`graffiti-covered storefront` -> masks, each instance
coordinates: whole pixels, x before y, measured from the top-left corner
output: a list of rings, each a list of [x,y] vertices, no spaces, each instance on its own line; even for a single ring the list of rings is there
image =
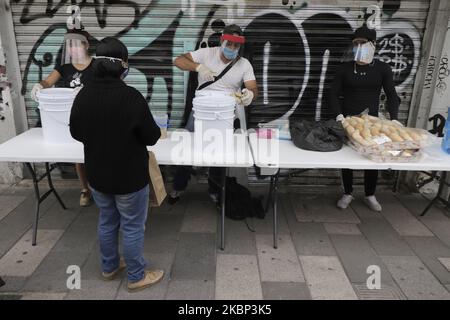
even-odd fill
[[[429,0],[386,0],[382,1],[350,0],[325,0],[307,1],[277,0],[255,1],[221,0],[100,1],[94,0],[72,1],[16,0],[11,2],[23,82],[22,92],[25,96],[29,127],[35,126],[38,120],[35,103],[28,97],[32,86],[52,71],[59,58],[63,37],[70,17],[79,17],[86,30],[94,37],[92,45],[105,36],[116,36],[127,45],[130,55],[131,71],[126,79],[127,83],[139,89],[146,98],[152,110],[166,110],[169,114],[171,128],[180,126],[184,114],[185,96],[190,76],[172,65],[173,58],[187,51],[202,47],[217,45],[224,24],[235,23],[241,26],[247,39],[244,54],[253,64],[259,88],[260,95],[250,108],[249,123],[251,127],[279,119],[285,119],[291,115],[321,119],[330,117],[327,96],[335,68],[340,62],[347,49],[352,32],[365,21],[376,26],[378,35],[378,58],[391,64],[401,102],[399,120],[407,120],[415,77],[419,62],[421,45],[429,6]],[[312,171],[302,177],[302,183],[319,184],[339,181],[335,173]],[[385,99],[383,95],[381,99],[382,109]]]

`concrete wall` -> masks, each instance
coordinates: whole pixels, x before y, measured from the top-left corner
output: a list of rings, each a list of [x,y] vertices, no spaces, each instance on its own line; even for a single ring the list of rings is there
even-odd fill
[[[6,73],[6,61],[1,39],[0,37],[0,143],[1,143],[15,136],[16,132],[14,123],[13,108],[10,85]],[[0,184],[11,184],[19,181],[22,177],[22,166],[17,164],[0,162]]]

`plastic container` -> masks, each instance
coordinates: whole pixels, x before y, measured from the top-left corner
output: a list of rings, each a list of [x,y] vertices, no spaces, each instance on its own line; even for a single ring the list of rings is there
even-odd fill
[[[207,91],[197,96],[193,99],[194,123],[194,131],[203,135],[212,129],[217,130],[221,133],[224,139],[228,136],[233,133],[233,126],[234,122],[236,101],[234,97],[219,92]]]
[[[153,110],[152,115],[156,123],[160,128],[161,132],[161,136],[160,139],[164,139],[167,138],[168,119],[168,115],[166,112],[158,111],[154,111]]]
[[[448,109],[447,118],[443,132],[444,134],[444,136],[442,140],[441,147],[444,152],[448,154],[450,154],[450,123],[449,119],[450,111],[450,106]]]
[[[74,98],[73,89],[63,88],[50,88],[46,89],[42,89],[38,94],[40,114],[41,118],[44,140],[49,143],[58,144],[64,144],[77,142],[71,137],[69,125],[71,110]]]

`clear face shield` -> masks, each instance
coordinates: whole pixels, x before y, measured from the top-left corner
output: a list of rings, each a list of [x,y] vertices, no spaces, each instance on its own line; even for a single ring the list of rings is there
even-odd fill
[[[226,59],[230,60],[234,60],[238,55],[242,44],[245,43],[245,38],[241,36],[238,36],[226,34],[221,37],[222,44],[221,42],[221,48],[222,52]]]
[[[78,34],[65,34],[64,41],[62,52],[61,65],[70,64],[79,64],[84,65],[89,62],[88,53],[88,41],[85,36]]]
[[[365,39],[357,39],[359,38],[353,40],[351,44],[344,53],[341,59],[341,62],[346,62],[353,61],[368,64],[372,63],[375,55],[375,47],[374,43]]]

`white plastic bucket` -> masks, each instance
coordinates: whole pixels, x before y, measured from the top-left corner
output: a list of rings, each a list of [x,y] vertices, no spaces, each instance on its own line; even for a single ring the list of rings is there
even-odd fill
[[[38,96],[44,140],[49,143],[62,144],[77,142],[71,137],[69,125],[71,110],[74,98],[73,93],[73,89],[61,88],[51,88],[47,89],[42,89]]]
[[[233,135],[234,114],[230,117],[221,117],[218,119],[207,117],[203,117],[198,115],[194,113],[194,130],[196,134],[200,133],[204,137],[208,132],[216,134],[218,130],[224,139],[228,139],[227,136]]]
[[[197,115],[198,117],[207,118],[213,120],[221,120],[219,119],[234,117],[235,113],[235,109],[233,105],[233,107],[225,107],[219,111],[218,109],[217,111],[204,109],[198,107],[194,107],[193,109],[194,111],[194,115]]]

